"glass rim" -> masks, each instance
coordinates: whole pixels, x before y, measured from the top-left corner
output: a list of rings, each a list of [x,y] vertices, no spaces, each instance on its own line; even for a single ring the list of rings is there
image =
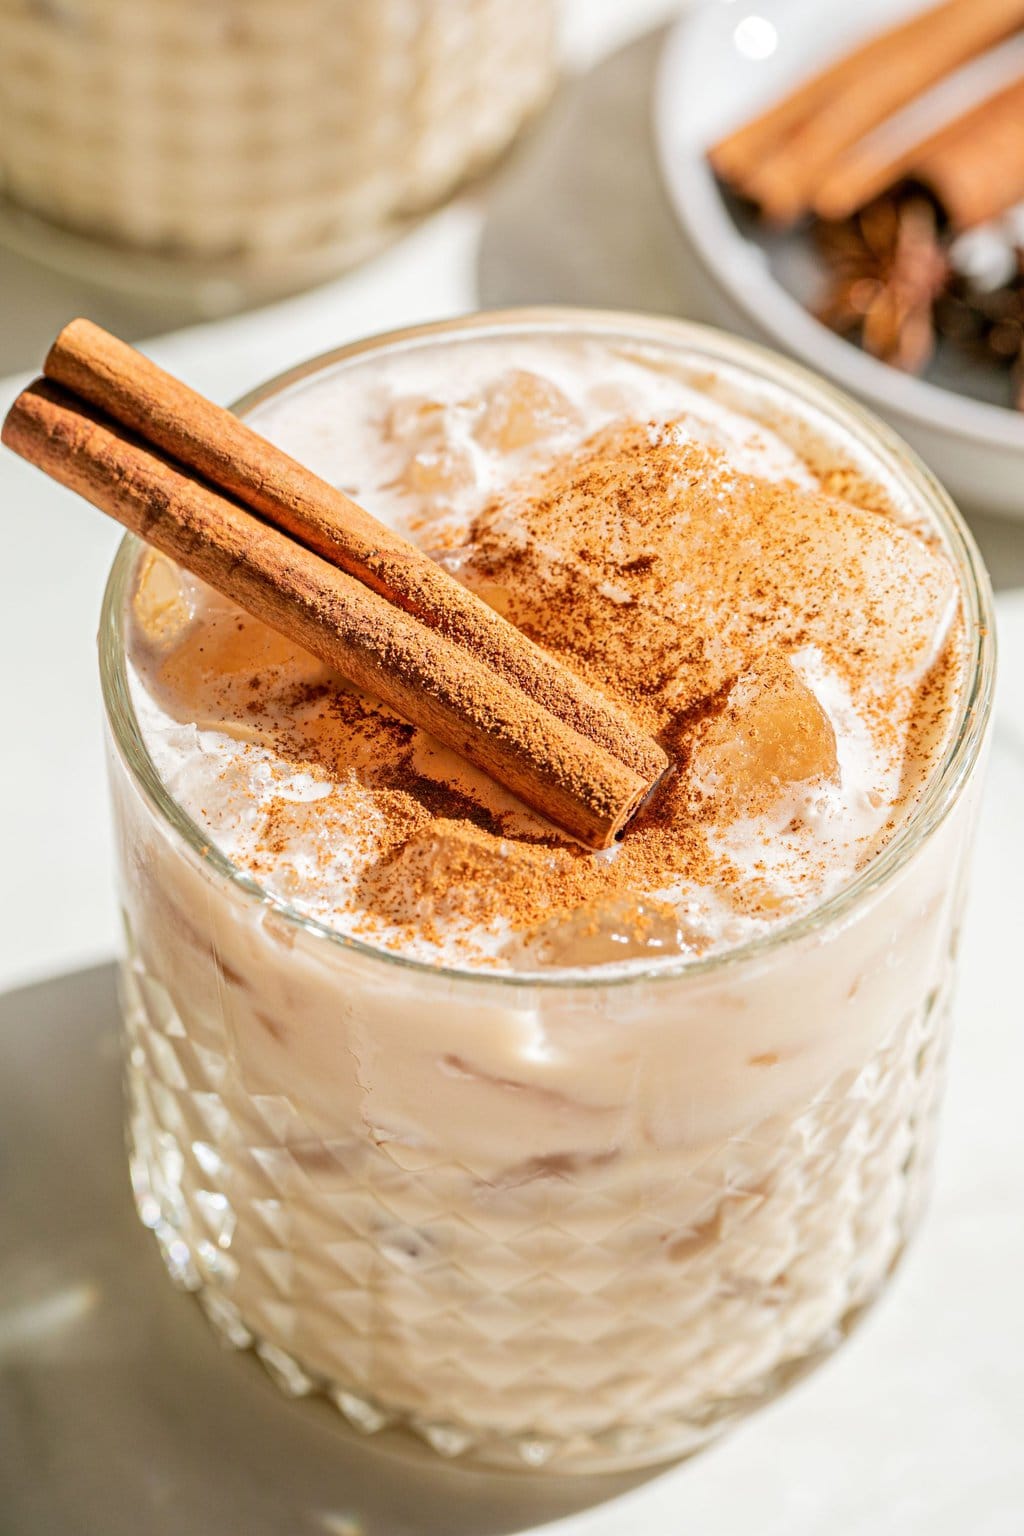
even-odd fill
[[[695,959],[653,961],[621,970],[606,967],[497,972],[418,959],[345,934],[274,895],[219,850],[170,793],[145,746],[128,685],[123,617],[128,588],[143,542],[129,533],[117,550],[104,592],[98,637],[103,700],[114,743],[132,779],[151,808],[204,866],[248,898],[308,934],[367,960],[432,977],[503,989],[589,989],[667,982],[727,972],[833,927],[897,875],[955,805],[979,758],[992,708],[996,648],[991,586],[978,548],[948,492],[901,438],[865,408],[809,370],[757,344],[693,321],[619,311],[550,306],[480,312],[376,334],[329,350],[276,375],[242,396],[231,408],[240,416],[317,374],[356,358],[415,348],[423,342],[470,336],[486,338],[518,331],[598,334],[630,341],[670,342],[711,364],[725,364],[781,388],[789,398],[808,405],[853,437],[935,522],[957,574],[964,611],[967,678],[948,743],[911,815],[860,873],[819,905],[736,946]]]

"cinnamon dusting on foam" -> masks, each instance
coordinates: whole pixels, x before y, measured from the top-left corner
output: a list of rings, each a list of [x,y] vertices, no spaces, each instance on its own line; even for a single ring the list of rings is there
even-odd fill
[[[415,534],[473,589],[661,740],[678,766],[672,780],[611,851],[597,855],[558,833],[464,763],[253,620],[198,590],[199,616],[168,651],[139,623],[134,654],[156,708],[177,726],[149,724],[174,754],[196,749],[217,755],[215,807],[203,801],[214,836],[275,893],[356,936],[425,957],[525,968],[679,956],[724,947],[825,897],[869,859],[907,812],[932,764],[959,676],[960,634],[953,573],[944,557],[889,515],[886,492],[855,471],[834,471],[827,495],[737,471],[722,450],[698,439],[688,416],[676,422],[611,424],[496,495],[461,528],[414,509]],[[527,428],[505,399],[501,408],[519,438]],[[574,417],[559,405],[559,431]],[[494,404],[482,418],[493,436]]]

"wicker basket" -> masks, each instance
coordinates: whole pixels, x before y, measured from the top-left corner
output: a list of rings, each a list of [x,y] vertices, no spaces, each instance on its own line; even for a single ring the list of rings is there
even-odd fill
[[[0,0],[0,180],[9,210],[20,209],[82,236],[174,261],[217,265],[271,284],[319,275],[357,259],[504,149],[551,88],[555,67],[555,0]]]

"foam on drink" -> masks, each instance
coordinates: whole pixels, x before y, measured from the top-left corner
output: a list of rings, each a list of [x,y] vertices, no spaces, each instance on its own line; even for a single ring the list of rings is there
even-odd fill
[[[843,463],[815,459],[769,398],[747,406],[726,374],[707,378],[656,354],[592,340],[520,339],[385,359],[368,383],[355,368],[264,406],[255,425],[427,549],[466,584],[664,741],[678,766],[672,781],[613,851],[598,855],[579,847],[470,766],[216,594],[147,555],[134,599],[134,701],[160,775],[215,844],[277,898],[343,932],[430,962],[509,969],[671,963],[731,947],[822,902],[860,871],[910,811],[942,742],[962,646],[954,573],[934,538]]]

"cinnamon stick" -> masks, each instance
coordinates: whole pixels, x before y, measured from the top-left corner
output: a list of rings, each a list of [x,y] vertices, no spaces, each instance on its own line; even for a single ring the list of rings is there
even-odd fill
[[[1024,0],[946,0],[942,3],[873,38],[805,82],[788,97],[720,141],[710,152],[710,161],[719,176],[759,204],[766,217],[778,224],[792,223],[811,207],[816,189],[839,156],[888,117],[959,66],[1024,25]]]
[[[538,811],[592,847],[609,847],[669,766],[663,751],[595,693],[584,689],[588,709],[583,719],[546,708],[476,654],[261,518],[237,500],[65,387],[41,379],[18,396],[3,426],[2,440],[13,450],[83,496],[132,531],[487,772]],[[618,728],[621,756],[606,749],[579,727],[603,715],[609,736]],[[567,674],[553,683],[550,696],[572,698],[583,683]],[[531,676],[543,670],[566,671],[538,650]],[[652,773],[639,773],[624,758],[655,765]]]
[[[814,211],[822,219],[838,220],[847,217],[899,182],[910,179],[932,191],[953,228],[960,231],[999,215],[1024,197],[1024,80],[1018,80],[982,101],[926,137],[891,154],[876,140],[870,139],[841,156],[823,182],[814,200]]]
[[[566,668],[558,667],[520,632],[428,556],[334,487],[266,440],[229,411],[205,398],[131,347],[87,320],[77,318],[60,332],[45,361],[43,373],[235,497],[286,532],[481,660],[528,698],[574,724],[575,729],[650,781],[664,773],[666,761],[662,750]]]

